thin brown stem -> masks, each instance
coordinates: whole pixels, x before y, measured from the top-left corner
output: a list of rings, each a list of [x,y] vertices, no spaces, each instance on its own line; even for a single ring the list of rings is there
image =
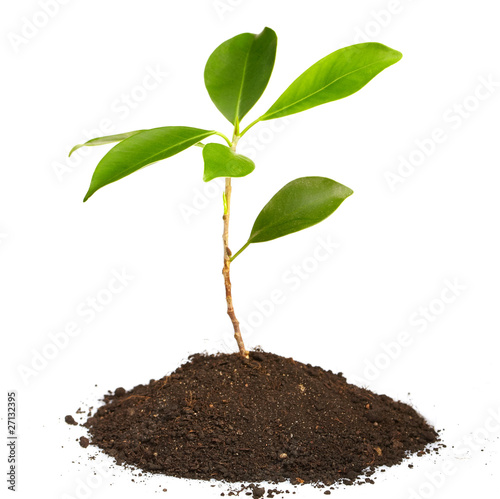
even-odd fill
[[[225,178],[225,203],[223,219],[224,225],[223,239],[224,251],[224,264],[222,272],[224,277],[227,307],[227,313],[231,320],[234,330],[234,336],[238,345],[240,354],[245,358],[249,358],[249,352],[246,350],[241,333],[239,322],[236,317],[233,304],[232,295],[230,275],[231,256],[231,252],[228,245],[228,240],[230,213],[231,191],[231,178]]]

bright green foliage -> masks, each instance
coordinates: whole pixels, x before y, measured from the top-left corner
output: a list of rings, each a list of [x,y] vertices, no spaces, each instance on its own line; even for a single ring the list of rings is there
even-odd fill
[[[216,132],[187,127],[162,127],[143,131],[124,140],[112,148],[104,157],[97,166],[92,178],[90,187],[83,201],[85,201],[102,187],[118,180],[146,166],[174,155],[195,144]]]
[[[107,136],[95,138],[88,141],[82,144],[79,144],[73,147],[68,156],[70,156],[77,150],[82,147],[91,146],[96,146],[105,145],[113,143],[120,142],[123,140],[141,132],[145,130],[138,130],[124,133]]]
[[[219,177],[242,177],[251,173],[255,168],[254,162],[250,159],[234,152],[228,147],[224,145],[214,143],[210,143],[203,147],[204,171],[203,181],[207,182]]]
[[[255,166],[252,160],[235,152],[239,139],[252,127],[261,121],[283,117],[352,95],[382,71],[400,60],[401,53],[378,43],[362,43],[337,50],[314,64],[292,83],[265,114],[240,131],[240,122],[260,98],[268,84],[274,65],[278,38],[273,30],[266,28],[259,34],[243,33],[223,42],[209,57],[204,71],[205,84],[212,101],[233,126],[232,141],[220,132],[195,128],[171,126],[146,130],[141,130],[94,139],[74,147],[71,153],[83,146],[93,146],[118,142],[102,159],[95,170],[85,201],[99,189],[148,165],[174,155],[196,144],[203,148],[204,171],[203,180],[210,181],[219,177],[243,177],[253,172]],[[290,182],[277,193],[262,210],[256,220],[247,243],[232,257],[234,258],[251,244],[271,240],[302,230],[318,223],[331,215],[353,191],[347,187],[325,177],[303,177]],[[201,141],[214,134],[223,138],[227,145],[216,143],[203,144]],[[229,199],[223,196],[225,214],[229,211]]]
[[[234,255],[233,259],[247,247],[251,244],[269,241],[307,228],[317,224],[329,216],[340,206],[343,201],[353,193],[351,189],[333,180],[323,177],[303,177],[290,182],[275,194],[262,210],[256,219],[247,243]]]
[[[268,83],[274,66],[277,44],[276,32],[266,27],[261,34],[243,33],[232,38],[221,44],[212,54],[207,62],[204,75],[206,88],[213,102],[219,110],[235,127],[260,98]]]
[[[287,116],[330,102],[349,96],[358,91],[383,70],[399,61],[402,57],[401,53],[378,43],[362,43],[338,50],[320,60],[298,77],[259,120],[267,120]]]

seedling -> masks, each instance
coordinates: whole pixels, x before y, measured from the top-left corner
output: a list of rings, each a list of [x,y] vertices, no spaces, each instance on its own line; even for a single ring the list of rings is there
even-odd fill
[[[207,182],[220,177],[225,177],[225,189],[223,195],[223,273],[228,314],[233,325],[235,338],[241,355],[248,358],[249,354],[245,347],[233,305],[230,275],[231,263],[251,244],[266,242],[313,226],[330,216],[353,191],[347,187],[329,178],[315,176],[298,178],[288,183],[272,197],[257,217],[248,239],[234,255],[229,248],[229,230],[231,199],[231,178],[245,176],[253,172],[255,166],[252,160],[236,152],[238,142],[249,130],[260,122],[289,116],[354,94],[384,69],[398,62],[403,57],[401,53],[379,43],[362,43],[343,48],[328,55],[313,65],[298,77],[266,112],[243,128],[240,123],[260,98],[267,86],[274,66],[278,38],[272,29],[266,28],[259,34],[243,33],[224,42],[209,56],[204,73],[205,84],[212,101],[233,127],[232,139],[219,131],[180,126],[170,126],[136,131],[93,139],[72,149],[71,154],[80,147],[117,143],[97,165],[84,201],[88,200],[97,190],[146,166],[175,155],[192,146],[201,147],[204,164],[203,180]],[[222,138],[226,144],[201,142],[215,136]]]

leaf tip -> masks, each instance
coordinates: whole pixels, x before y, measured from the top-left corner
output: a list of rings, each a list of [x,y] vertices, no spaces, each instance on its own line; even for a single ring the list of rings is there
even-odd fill
[[[72,157],[71,156],[75,151],[81,147],[81,145],[79,144],[77,145],[75,145],[70,151],[68,155],[68,157]]]
[[[391,56],[394,61],[392,64],[399,62],[402,59],[403,55],[400,51],[397,50],[382,44],[379,44],[380,46],[384,48],[389,52]]]
[[[276,32],[271,28],[267,26],[266,26],[261,33],[261,35],[265,33],[268,33],[273,36],[277,38]]]

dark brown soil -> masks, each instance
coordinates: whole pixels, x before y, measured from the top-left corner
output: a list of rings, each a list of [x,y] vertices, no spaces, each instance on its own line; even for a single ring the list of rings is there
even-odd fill
[[[278,482],[289,480],[293,483],[322,483],[328,485],[341,481],[350,484],[363,474],[370,476],[377,466],[398,464],[411,453],[430,452],[428,445],[439,440],[436,432],[411,406],[347,383],[342,375],[264,352],[252,352],[249,362],[236,354],[195,355],[171,375],[145,385],[139,385],[129,391],[119,388],[113,394],[105,396],[105,403],[85,424],[89,431],[91,444],[98,446],[122,464],[133,465],[145,471],[186,478],[223,480],[229,482]]]
[[[81,436],[79,440],[80,446],[84,448],[86,448],[88,447],[90,443],[89,439],[83,436]]]
[[[75,420],[72,415],[69,415],[65,416],[65,422],[70,425],[78,425],[78,424]]]

